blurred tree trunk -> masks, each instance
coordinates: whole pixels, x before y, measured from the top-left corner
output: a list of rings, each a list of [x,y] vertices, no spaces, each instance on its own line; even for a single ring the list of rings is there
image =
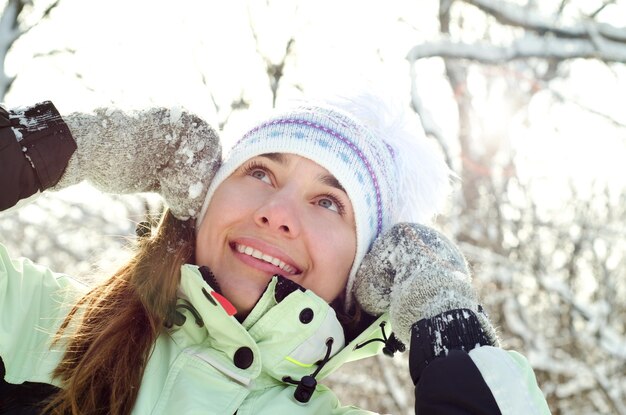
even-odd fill
[[[8,0],[5,5],[4,10],[0,11],[0,102],[3,102],[4,98],[12,86],[15,77],[7,75],[5,66],[8,53],[13,46],[18,40],[41,22],[48,18],[53,9],[57,7],[60,0],[55,0],[51,4],[47,5],[41,16],[37,22],[31,25],[27,26],[22,22],[26,14],[32,13],[33,1],[29,0]]]

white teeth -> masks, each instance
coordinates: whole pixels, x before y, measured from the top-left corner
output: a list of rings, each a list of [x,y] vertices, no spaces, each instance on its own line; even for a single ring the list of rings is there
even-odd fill
[[[245,254],[272,264],[287,272],[292,274],[296,272],[296,269],[280,260],[269,255],[265,254],[260,251],[244,245],[238,244],[236,246],[236,250],[241,253],[245,253]]]

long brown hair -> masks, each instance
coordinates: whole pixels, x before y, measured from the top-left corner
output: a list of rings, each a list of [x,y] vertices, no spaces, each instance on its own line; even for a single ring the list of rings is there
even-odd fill
[[[164,324],[168,324],[174,312],[181,265],[194,261],[195,235],[193,221],[180,221],[166,210],[154,235],[142,237],[138,241],[135,253],[131,260],[100,285],[94,288],[75,305],[62,324],[54,340],[65,348],[64,356],[52,375],[61,381],[61,389],[51,400],[44,411],[54,414],[129,414],[133,408],[146,364],[157,337]]]

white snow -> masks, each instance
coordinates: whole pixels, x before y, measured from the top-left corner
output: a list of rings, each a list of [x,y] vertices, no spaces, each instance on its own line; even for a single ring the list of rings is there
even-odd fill
[[[12,126],[12,131],[13,131],[17,141],[20,142],[22,140],[23,136],[21,132],[17,129],[13,127]]]
[[[175,125],[181,118],[183,112],[183,108],[179,106],[177,106],[170,109],[170,123],[171,125]]]
[[[185,162],[186,165],[191,166],[193,162],[195,153],[194,152],[194,151],[187,147],[183,147],[177,152],[179,153],[188,158]]]
[[[196,182],[196,183],[189,186],[188,193],[188,197],[191,199],[195,199],[195,198],[199,197],[203,189],[203,183],[201,182]]]

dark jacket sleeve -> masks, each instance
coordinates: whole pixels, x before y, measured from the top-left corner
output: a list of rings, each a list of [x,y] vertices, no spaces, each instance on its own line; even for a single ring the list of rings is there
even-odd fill
[[[479,346],[490,345],[487,337],[482,330],[475,314],[469,310],[453,310],[431,318],[421,320],[413,326],[409,359],[410,373],[415,386],[415,414],[448,414],[452,415],[469,414],[501,414],[495,399],[489,388],[468,353],[472,349]]]
[[[0,109],[0,211],[12,207],[19,201],[56,184],[60,179],[71,156],[76,149],[76,144],[69,129],[52,103],[48,101],[30,107],[11,110]]]
[[[0,359],[0,414],[7,415],[38,415],[42,414],[42,408],[45,404],[59,389],[51,385],[40,383],[26,382],[19,385],[11,384],[4,381],[5,369],[2,359]]]

